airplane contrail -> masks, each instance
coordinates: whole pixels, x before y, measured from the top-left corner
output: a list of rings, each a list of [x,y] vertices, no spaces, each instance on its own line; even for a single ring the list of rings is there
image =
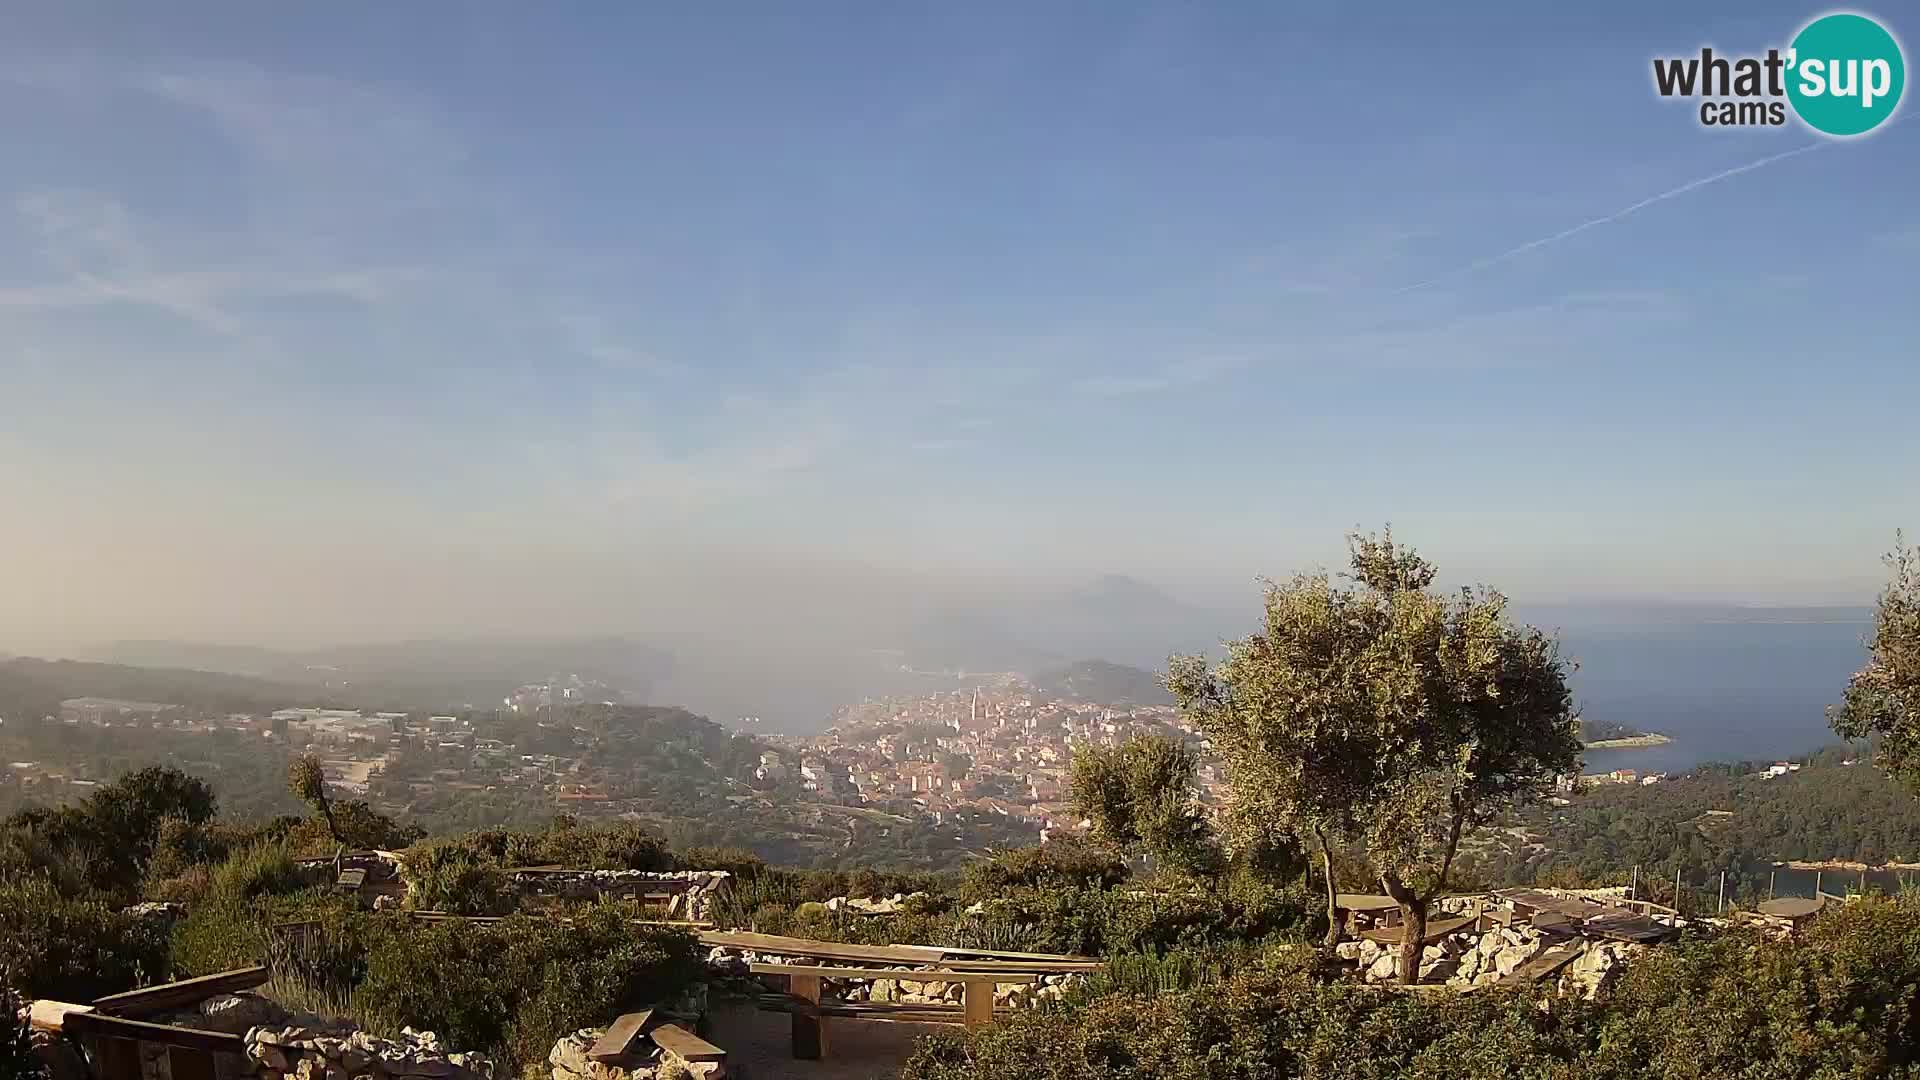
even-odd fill
[[[1508,260],[1530,251],[1553,244],[1588,230],[1619,221],[1647,207],[1777,162],[1832,145],[1830,141],[1823,140],[1771,155],[1690,182],[1641,200],[1614,212],[1458,267],[1420,282],[1399,288],[1396,294],[1420,290],[1449,279],[1465,275]]]

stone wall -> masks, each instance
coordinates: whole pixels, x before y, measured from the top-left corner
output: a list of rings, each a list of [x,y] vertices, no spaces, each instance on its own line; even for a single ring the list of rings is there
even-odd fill
[[[480,1055],[447,1051],[432,1031],[417,1032],[407,1027],[396,1041],[379,1038],[362,1031],[339,1027],[293,1026],[257,1026],[245,1032],[245,1054],[259,1080],[378,1080],[385,1078],[416,1078],[420,1080],[495,1080],[495,1063]]]
[[[673,919],[708,921],[713,897],[729,885],[731,874],[726,871],[677,871],[655,872],[632,870],[579,870],[581,871],[525,873],[514,875],[515,886],[524,894],[536,896],[556,896],[574,898],[591,898],[607,893],[644,892],[647,885],[673,886],[674,894],[669,901],[667,916]]]
[[[861,915],[887,915],[899,912],[907,902],[928,896],[923,891],[909,894],[897,893],[890,897],[880,897],[858,898],[843,896],[831,898],[824,903],[824,907],[831,912],[842,912]]]
[[[1469,929],[1449,935],[1423,948],[1419,981],[1462,989],[1493,984],[1558,944],[1575,939],[1566,934],[1553,934],[1522,925],[1477,932]],[[1589,939],[1585,952],[1561,972],[1559,987],[1565,991],[1592,998],[1607,986],[1615,969],[1648,946]],[[1362,939],[1342,942],[1336,948],[1336,956],[1353,964],[1364,981],[1382,983],[1397,981],[1399,946]]]
[[[964,1001],[964,983],[943,980],[934,965],[888,967],[899,972],[898,978],[822,978],[822,997],[845,1002],[878,1002],[958,1005]],[[1063,998],[1087,977],[1078,973],[1043,974],[1035,983],[995,983],[995,1004],[1007,1007],[1032,1007],[1043,1000]],[[830,967],[849,966],[871,970],[882,965],[869,964],[847,965],[715,946],[708,955],[708,966],[720,977],[744,978],[750,976],[750,963],[795,964]],[[1011,962],[1008,967],[1017,970],[1018,962]]]

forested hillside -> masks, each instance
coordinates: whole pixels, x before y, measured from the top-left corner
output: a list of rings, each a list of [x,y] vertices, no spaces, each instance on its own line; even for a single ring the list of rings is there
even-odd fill
[[[1470,849],[1466,870],[1501,884],[1621,885],[1637,865],[1649,889],[1670,891],[1675,870],[1696,886],[1713,881],[1725,870],[1734,895],[1765,895],[1773,862],[1794,860],[1856,862],[1872,865],[1920,860],[1920,801],[1872,765],[1869,752],[1833,746],[1809,756],[1800,770],[1777,777],[1766,776],[1766,763],[1709,766],[1656,784],[1599,784],[1561,804],[1543,804],[1526,809]]]

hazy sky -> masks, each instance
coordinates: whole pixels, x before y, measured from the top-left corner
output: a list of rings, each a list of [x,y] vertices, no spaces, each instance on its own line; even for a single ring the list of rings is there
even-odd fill
[[[1796,154],[1612,216],[1675,189],[1818,141],[1800,127],[1713,133],[1650,89],[1652,55],[1782,45],[1816,8],[1754,4],[1735,22],[1667,5],[1384,5],[1372,16],[1278,5],[882,4],[72,3],[0,11],[0,647],[128,634],[296,639],[471,630],[641,628],[711,601],[724,623],[762,602],[793,610],[1130,573],[1194,598],[1245,594],[1249,578],[1334,559],[1344,529],[1388,520],[1452,571],[1540,598],[1681,593],[1758,600],[1865,600],[1896,526],[1920,528],[1918,123]]]

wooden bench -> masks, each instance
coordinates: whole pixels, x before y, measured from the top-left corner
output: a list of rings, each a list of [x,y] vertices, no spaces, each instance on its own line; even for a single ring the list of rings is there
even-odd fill
[[[1548,949],[1516,968],[1506,976],[1497,981],[1495,985],[1510,986],[1538,982],[1557,974],[1585,952],[1588,943],[1583,939],[1575,939]]]
[[[259,986],[269,980],[265,967],[252,967],[106,996],[88,1005],[67,1004],[49,1000],[36,1001],[30,1010],[30,1022],[35,1028],[69,1036],[85,1048],[91,1063],[91,1074],[98,1080],[142,1080],[141,1042],[166,1047],[167,1069],[174,1080],[216,1080],[216,1055],[233,1055],[243,1069],[245,1042],[239,1035],[138,1019],[171,1011],[190,1008],[211,997]]]
[[[639,1012],[621,1015],[615,1021],[587,1052],[587,1056],[594,1061],[609,1063],[624,1057],[630,1052],[633,1044],[646,1030],[654,1015],[654,1009],[647,1009]]]
[[[787,990],[760,997],[759,1008],[791,1013],[794,1057],[815,1061],[827,1051],[826,1017],[881,1021],[947,1024],[978,1028],[993,1020],[995,985],[1027,985],[1057,974],[1089,974],[1105,969],[1104,962],[1083,957],[911,945],[859,945],[739,931],[709,931],[698,934],[700,944],[801,960],[794,964],[751,963],[748,970],[755,975],[784,977]],[[961,983],[961,1002],[867,1002],[823,1000],[822,981],[832,979]]]
[[[652,1008],[618,1017],[586,1053],[592,1061],[617,1068],[636,1067],[648,1058],[636,1052],[636,1043],[644,1037],[665,1055],[671,1055],[690,1063],[719,1063],[721,1076],[725,1073],[726,1051],[677,1024],[663,1022]]]
[[[265,966],[253,966],[107,996],[95,1000],[91,1007],[98,1013],[129,1018],[138,1018],[197,1005],[210,998],[264,985],[271,977]]]
[[[959,1023],[970,1029],[981,1028],[993,1020],[995,986],[1003,984],[1030,984],[1040,979],[1040,973],[1007,971],[904,970],[895,968],[864,968],[757,963],[750,964],[751,973],[786,977],[788,998],[784,1009],[793,1015],[792,1040],[795,1058],[815,1061],[827,1053],[826,1017],[835,1016],[908,1022]],[[936,1002],[842,1002],[823,1000],[822,984],[825,979],[886,980],[963,984],[962,1001],[958,1008]]]
[[[1454,918],[1431,920],[1427,923],[1421,944],[1429,944],[1435,942],[1453,933],[1474,926],[1478,920],[1475,915]],[[1359,936],[1363,939],[1382,944],[1397,945],[1402,943],[1406,934],[1406,926],[1402,924],[1367,931]]]

